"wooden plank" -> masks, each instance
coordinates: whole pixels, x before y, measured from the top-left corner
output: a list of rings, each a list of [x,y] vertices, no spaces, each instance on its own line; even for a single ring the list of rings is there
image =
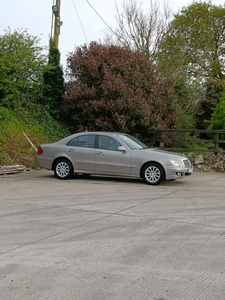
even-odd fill
[[[0,175],[15,174],[23,172],[26,172],[30,170],[25,166],[21,165],[13,165],[11,166],[1,166],[0,169]]]

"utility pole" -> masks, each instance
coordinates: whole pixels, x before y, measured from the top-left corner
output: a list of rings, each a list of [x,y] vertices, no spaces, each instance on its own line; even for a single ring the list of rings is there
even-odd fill
[[[58,48],[59,43],[60,27],[62,26],[63,22],[60,21],[60,12],[61,4],[61,0],[56,0],[56,1],[55,5],[52,6],[52,10],[54,17],[54,40],[53,38],[56,47]]]

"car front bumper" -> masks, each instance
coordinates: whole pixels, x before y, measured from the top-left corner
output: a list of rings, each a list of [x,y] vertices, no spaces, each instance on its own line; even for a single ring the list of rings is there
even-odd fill
[[[166,172],[165,176],[165,180],[169,180],[182,179],[186,177],[186,176],[190,176],[193,172],[193,167],[187,168],[176,168],[172,167],[174,168],[168,168],[164,171]]]

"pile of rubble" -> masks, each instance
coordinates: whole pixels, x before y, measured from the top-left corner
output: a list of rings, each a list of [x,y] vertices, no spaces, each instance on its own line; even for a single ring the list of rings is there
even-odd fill
[[[192,153],[191,152],[188,156],[188,157],[192,163],[195,169],[205,172],[215,171],[218,172],[225,172],[225,154],[223,153],[215,155],[214,153],[209,153],[196,155]]]

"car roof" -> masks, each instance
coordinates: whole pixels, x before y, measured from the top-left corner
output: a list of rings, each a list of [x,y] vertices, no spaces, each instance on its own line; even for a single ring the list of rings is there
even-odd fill
[[[75,134],[101,134],[99,135],[103,134],[118,135],[118,134],[122,135],[126,135],[126,133],[117,132],[103,131],[85,131],[83,132],[78,132]]]

